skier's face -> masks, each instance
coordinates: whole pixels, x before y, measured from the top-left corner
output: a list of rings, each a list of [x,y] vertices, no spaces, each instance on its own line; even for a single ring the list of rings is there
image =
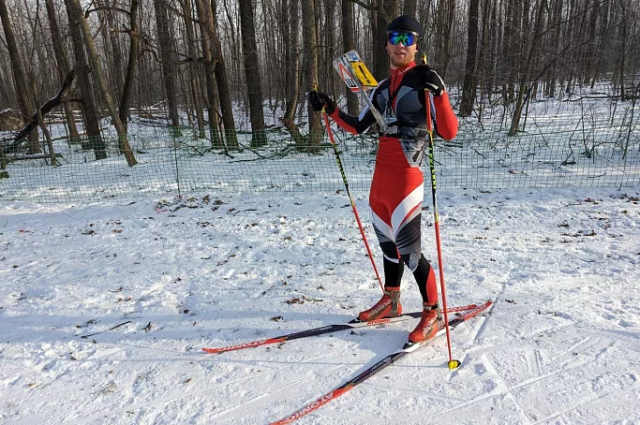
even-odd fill
[[[387,38],[386,49],[390,60],[391,68],[396,69],[402,68],[404,67],[414,60],[417,50],[417,44],[414,39],[413,45],[406,46],[402,41],[397,42],[397,44],[393,44],[390,38]],[[398,41],[397,39],[392,41]]]

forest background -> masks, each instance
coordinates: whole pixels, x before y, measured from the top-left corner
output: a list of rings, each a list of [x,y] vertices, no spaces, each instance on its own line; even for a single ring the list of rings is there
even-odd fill
[[[335,97],[347,111],[356,115],[362,106],[355,95],[346,89],[330,63],[344,52],[356,48],[379,81],[388,74],[388,60],[384,49],[386,24],[401,13],[415,16],[425,29],[418,46],[448,85],[454,107],[462,121],[461,138],[473,138],[490,127],[491,133],[483,140],[526,135],[532,117],[559,117],[565,127],[582,126],[580,155],[593,158],[599,134],[614,142],[620,158],[626,158],[639,142],[637,103],[640,93],[640,3],[630,0],[251,0],[0,0],[0,114],[14,126],[0,135],[1,175],[9,178],[8,165],[24,160],[48,165],[122,158],[132,168],[150,147],[144,140],[162,140],[200,155],[207,152],[221,153],[229,158],[246,149],[260,149],[277,142],[279,150],[258,157],[281,157],[288,152],[321,153],[324,138],[320,115],[311,111],[304,95],[315,86]],[[554,101],[554,109],[535,110],[535,103]],[[555,140],[568,139],[563,129],[554,126]],[[565,165],[575,163],[571,155],[560,154]],[[570,118],[562,114],[572,107]]]

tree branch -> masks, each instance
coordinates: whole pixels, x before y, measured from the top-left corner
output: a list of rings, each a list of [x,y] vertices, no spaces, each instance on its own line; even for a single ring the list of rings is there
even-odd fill
[[[369,4],[364,3],[364,1],[360,0],[348,0],[355,4],[360,6],[366,9],[367,10],[371,11],[375,10],[378,6],[378,4],[377,3],[373,3]]]
[[[92,9],[87,9],[84,13],[85,20],[86,19],[88,19],[89,15],[92,13],[100,11],[114,11],[122,13],[126,15],[129,15],[130,11],[128,10],[116,7],[96,7]]]
[[[22,129],[16,134],[12,143],[9,148],[12,150],[16,148],[18,143],[25,139],[27,136],[39,123],[38,115],[41,114],[43,117],[54,108],[60,105],[65,101],[64,97],[69,91],[76,74],[75,70],[71,70],[66,77],[62,87],[56,95],[43,104]]]

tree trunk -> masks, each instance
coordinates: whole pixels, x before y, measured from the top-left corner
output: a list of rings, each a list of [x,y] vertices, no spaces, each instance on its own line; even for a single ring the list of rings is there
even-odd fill
[[[158,37],[162,61],[162,70],[164,78],[164,85],[166,92],[170,120],[174,131],[178,132],[180,124],[178,112],[178,98],[176,78],[176,61],[174,51],[172,45],[173,40],[166,7],[164,0],[154,0],[154,5],[157,28]]]
[[[279,27],[282,23],[276,21],[274,14],[275,7],[270,6],[267,1],[261,1],[261,8],[262,18],[265,23],[272,22],[274,23],[269,33],[264,32],[264,67],[259,67],[265,76],[273,76],[267,80],[267,83],[261,91],[272,113],[274,114],[277,107],[278,101],[277,95],[273,95],[277,90],[280,81],[282,81],[280,70],[275,70],[273,64],[276,63],[278,58],[275,47],[277,36],[277,32],[276,27]],[[256,48],[256,54],[258,53]]]
[[[335,13],[335,1],[325,1],[325,27],[324,31],[326,35],[325,42],[324,56],[323,63],[326,65],[322,67],[324,71],[326,84],[325,89],[335,99],[337,99],[335,73],[332,66],[332,62],[335,58],[336,30],[334,23]]]
[[[119,108],[119,116],[126,132],[128,123],[130,100],[132,96],[133,84],[136,73],[138,61],[139,42],[137,16],[138,16],[139,4],[139,0],[131,0],[129,16],[129,39],[130,37],[128,63]],[[120,153],[124,153],[123,146],[119,145]]]
[[[190,87],[195,110],[199,136],[201,138],[205,138],[204,123],[204,117],[201,98],[198,86],[199,85],[196,65],[197,57],[198,57],[193,26],[192,17],[191,0],[184,0],[182,4],[183,8],[185,28],[189,58],[188,67]]]
[[[498,60],[501,41],[500,35],[502,34],[500,27],[500,22],[499,15],[501,16],[498,7],[499,6],[498,1],[486,0],[493,5],[487,5],[491,10],[486,13],[490,13],[488,34],[487,49],[488,53],[484,55],[483,62],[483,70],[484,90],[489,102],[493,101],[492,100],[493,89],[496,85],[497,62]]]
[[[298,4],[299,0],[288,0],[290,4],[287,4],[287,0],[283,0],[282,5],[281,16],[283,20],[283,37],[285,49],[286,83],[286,108],[283,121],[289,121],[293,123],[297,102],[299,85],[298,77],[299,67],[298,52],[299,36],[298,38],[299,9]]]
[[[235,2],[235,0],[223,0],[224,7],[228,25],[230,30],[228,34],[230,44],[229,49],[232,58],[240,58],[242,55],[242,51],[239,30],[235,28],[239,27],[237,15],[235,18],[231,14],[228,2]],[[244,100],[244,95],[246,92],[242,84],[244,80],[240,77],[242,74],[242,61],[237,59],[231,61],[229,64],[230,74],[235,76],[235,94],[239,101],[241,96]],[[248,100],[243,103],[248,104]]]
[[[353,3],[349,0],[342,0],[342,21],[343,43],[343,51],[347,52],[356,48],[355,44],[354,23],[354,8]],[[347,88],[346,92],[347,106],[347,111],[350,115],[357,116],[359,112],[359,105],[357,95]]]
[[[470,0],[468,15],[468,38],[467,53],[462,98],[459,112],[461,116],[468,116],[472,114],[476,94],[477,78],[476,73],[477,51],[478,35],[479,13],[479,0]]]
[[[451,37],[456,5],[456,0],[441,0],[438,4],[438,8],[436,18],[436,31],[435,38],[436,46],[434,66],[445,81],[448,70],[451,57],[450,49]]]
[[[521,0],[521,8],[519,18],[519,26],[517,29],[520,35],[520,42],[521,46],[529,46],[531,39],[531,27],[533,16],[530,17],[529,13],[532,6],[531,0]],[[535,4],[533,6],[535,9]]]
[[[535,23],[534,35],[532,38],[522,75],[519,84],[518,96],[514,113],[509,132],[508,135],[514,135],[518,132],[523,109],[525,101],[525,90],[528,97],[530,91],[531,85],[530,79],[533,74],[532,68],[537,49],[539,44],[542,31],[543,18],[546,7],[547,0],[540,0]]]
[[[620,0],[621,20],[618,39],[619,39],[619,56],[618,63],[619,69],[618,71],[620,87],[620,100],[624,102],[626,100],[625,83],[626,52],[627,48],[628,21],[626,0]]]
[[[30,94],[29,85],[27,81],[27,76],[24,71],[22,60],[20,56],[5,0],[0,0],[0,16],[6,39],[6,43],[10,58],[13,77],[18,98],[18,101],[21,112],[25,118],[30,116],[34,111],[34,107]],[[35,129],[29,133],[28,152],[30,154],[40,153],[41,151],[38,141],[38,135]]]
[[[381,0],[376,3],[375,9],[371,10],[371,29],[373,37],[372,40],[372,49],[373,55],[372,59],[373,65],[372,70],[374,77],[378,80],[385,78],[389,73],[389,67],[388,56],[385,49],[386,37],[386,21],[381,17],[384,12],[384,0]]]
[[[491,12],[493,8],[493,0],[483,0],[481,4],[482,10],[482,23],[480,47],[476,64],[476,78],[477,94],[479,94],[478,109],[478,122],[482,123],[483,108],[485,104],[484,99],[485,93],[490,93],[491,88],[488,85],[486,70],[486,57],[491,54],[492,29],[491,28]]]
[[[75,72],[71,72],[67,78],[63,81],[63,86],[55,98],[49,100],[42,106],[36,109],[36,114],[32,117],[32,121],[39,125],[45,138],[49,152],[49,157],[52,166],[58,165],[51,135],[44,120],[44,115],[63,101],[67,94],[75,76]],[[32,89],[33,93],[36,93],[35,83],[32,83]],[[31,82],[35,81],[35,78],[31,78]]]
[[[562,14],[563,0],[553,0],[554,2],[551,11],[552,15],[549,20],[552,27],[550,32],[551,44],[555,54],[556,58],[559,57],[561,48],[561,36],[562,32],[560,26],[562,18]],[[549,74],[547,80],[546,97],[555,97],[556,88],[558,77],[559,60],[556,60],[549,69]]]
[[[580,20],[575,17],[576,11],[576,0],[570,0],[568,6],[568,11],[566,15],[572,17],[565,26],[566,29],[563,36],[567,44],[577,44],[576,38],[579,31],[579,24]],[[563,79],[566,79],[565,93],[570,93],[574,84],[575,64],[576,60],[579,56],[577,49],[574,49],[570,54],[563,58],[562,67],[563,72],[562,75]]]
[[[260,73],[259,58],[257,50],[252,0],[239,1],[241,24],[244,65],[249,102],[250,119],[252,128],[252,136],[251,147],[257,147],[266,145],[266,137],[263,110],[263,103],[262,88],[260,78]]]
[[[316,88],[318,83],[318,56],[314,0],[301,0],[302,12],[304,52],[304,67],[306,91],[310,91]],[[307,147],[308,152],[318,152],[320,143],[322,138],[322,127],[317,113],[313,111],[310,102],[307,109],[309,120],[309,138]]]
[[[386,49],[386,28],[391,21],[400,15],[401,7],[401,0],[381,0],[377,2],[377,9],[371,12],[373,29],[373,69],[374,77],[379,80],[386,78],[389,74],[389,61]]]
[[[99,89],[104,99],[118,135],[119,144],[123,147],[125,157],[129,166],[132,167],[136,165],[137,161],[130,148],[125,128],[120,120],[113,100],[108,88],[107,82],[99,59],[98,52],[93,41],[89,27],[83,15],[79,0],[66,0],[69,11],[75,17],[75,22],[79,23],[82,32],[84,36],[84,41],[92,67],[92,71]]]
[[[299,91],[299,59],[298,55],[299,41],[298,31],[299,17],[299,0],[290,0],[289,7],[286,6],[286,0],[282,3],[282,15],[285,19],[289,19],[289,26],[284,28],[285,37],[286,58],[285,62],[287,67],[287,90],[287,95],[286,110],[283,119],[283,123],[290,132],[294,141],[297,146],[302,146],[304,141],[297,126],[294,121],[297,108]]]
[[[405,0],[404,5],[403,13],[404,15],[408,15],[412,17],[417,18],[416,14],[417,10],[417,5],[418,1],[416,0]]]
[[[0,179],[5,178],[9,178],[9,175],[7,171],[6,172],[7,159],[4,153],[4,151],[1,145],[0,146]]]
[[[11,85],[7,78],[4,75],[4,71],[2,65],[0,65],[0,104],[11,104],[13,99],[13,94],[10,88]]]
[[[45,0],[52,41],[54,52],[56,59],[58,72],[60,79],[61,84],[70,70],[65,46],[61,36],[55,9],[53,4],[53,0]],[[70,140],[74,142],[78,141],[79,137],[72,106],[70,103],[64,103],[64,109]]]
[[[104,15],[106,19],[107,25],[103,30],[109,32],[104,37],[109,41],[105,40],[105,47],[110,45],[113,61],[111,69],[112,79],[114,83],[115,94],[116,98],[120,98],[122,94],[123,74],[122,54],[115,29],[116,28],[116,24],[114,16],[115,11],[113,9],[116,5],[116,1],[112,0],[111,4],[107,5]]]
[[[520,54],[521,48],[520,43],[521,35],[518,30],[520,26],[521,10],[522,5],[520,0],[508,0],[505,33],[504,31],[505,50],[503,55],[505,64],[505,71],[504,69],[505,81],[504,94],[506,103],[513,102],[515,95],[515,84],[518,78],[519,70],[519,66],[521,59]]]
[[[217,89],[215,83],[215,65],[212,58],[211,39],[211,26],[210,22],[211,16],[211,10],[210,5],[202,0],[195,0],[198,15],[201,27],[202,51],[203,51],[205,68],[205,78],[207,90],[207,103],[209,127],[212,147],[217,149],[226,148],[219,132],[219,124],[218,115],[216,110],[218,95]]]
[[[211,42],[213,58],[215,65],[215,75],[219,96],[223,122],[225,130],[226,144],[227,148],[238,151],[239,147],[235,126],[235,122],[232,104],[232,100],[229,88],[229,83],[221,43],[218,36],[216,20],[217,12],[216,0],[211,0],[211,14],[212,18],[210,21]]]
[[[612,2],[607,2],[599,7],[600,12],[598,20],[598,25],[600,34],[595,48],[595,52],[603,52],[608,50],[610,39],[609,34],[611,30],[609,26],[609,18]],[[594,87],[599,74],[604,63],[608,62],[608,58],[606,58],[604,54],[596,54],[591,83],[591,88]]]
[[[54,108],[64,103],[71,86],[76,75],[76,72],[72,70],[65,78],[61,87],[56,96],[51,98],[37,109],[30,119],[18,132],[14,137],[13,143],[11,147],[25,138],[40,124],[42,126],[42,117],[49,113]]]
[[[66,7],[69,23],[69,27],[74,51],[75,63],[78,84],[82,98],[82,108],[84,125],[88,142],[89,143],[83,144],[83,148],[89,149],[93,148],[96,160],[107,159],[106,145],[102,139],[99,123],[97,110],[94,100],[89,76],[90,68],[87,63],[82,30],[80,27],[80,18],[82,18],[82,11],[76,0],[65,0]]]

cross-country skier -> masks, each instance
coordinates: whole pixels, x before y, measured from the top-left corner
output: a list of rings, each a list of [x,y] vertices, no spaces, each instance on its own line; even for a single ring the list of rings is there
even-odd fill
[[[451,140],[457,135],[458,121],[453,111],[441,77],[427,65],[416,65],[417,42],[422,33],[421,25],[411,16],[400,16],[391,22],[387,29],[386,50],[390,60],[390,75],[378,85],[371,95],[372,103],[386,120],[388,129],[379,135],[379,145],[369,199],[375,229],[384,257],[384,295],[371,309],[359,313],[359,318],[364,321],[401,315],[400,286],[405,263],[413,273],[423,300],[423,313],[419,323],[409,336],[410,342],[422,342],[434,336],[443,326],[438,301],[438,292],[433,268],[421,252],[421,217],[424,176],[420,168],[427,139],[425,99],[425,88],[433,98],[430,103],[435,107],[435,132],[444,139]],[[314,111],[324,110],[341,128],[359,135],[376,121],[372,112],[367,108],[357,117],[346,114],[338,108],[330,97],[313,90],[308,96]]]

